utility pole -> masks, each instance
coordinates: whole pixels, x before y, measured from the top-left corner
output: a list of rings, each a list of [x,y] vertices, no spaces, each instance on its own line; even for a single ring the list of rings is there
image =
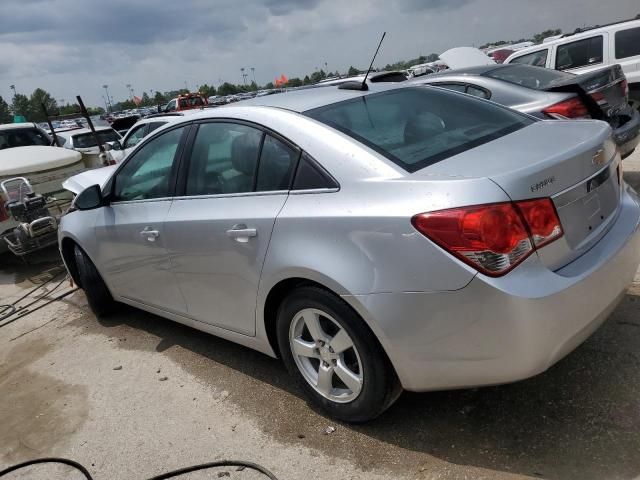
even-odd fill
[[[108,101],[107,112],[112,111],[113,111],[113,105],[112,105],[108,90],[108,85],[106,84],[105,83],[102,87],[105,89],[106,97]]]

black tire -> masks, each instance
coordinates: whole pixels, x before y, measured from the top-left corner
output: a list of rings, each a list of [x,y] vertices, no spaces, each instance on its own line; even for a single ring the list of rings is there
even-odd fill
[[[319,287],[308,286],[298,288],[289,294],[279,307],[277,318],[277,328],[278,344],[281,356],[290,374],[294,376],[302,389],[315,405],[332,417],[346,422],[359,423],[371,420],[383,413],[400,396],[402,389],[390,362],[378,341],[361,318],[345,302],[335,295]],[[292,323],[298,313],[307,308],[317,309],[329,314],[350,336],[357,351],[362,365],[363,376],[362,387],[357,397],[348,403],[339,403],[326,398],[314,389],[307,381],[296,364],[289,342],[289,331]]]
[[[80,247],[76,245],[74,249],[75,262],[81,285],[84,291],[91,309],[98,317],[106,315],[114,311],[117,304],[113,299],[107,287],[93,263],[87,256]]]

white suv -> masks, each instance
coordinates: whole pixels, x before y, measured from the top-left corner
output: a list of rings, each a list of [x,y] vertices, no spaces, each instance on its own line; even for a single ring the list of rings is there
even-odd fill
[[[517,51],[507,58],[504,63],[520,63],[567,71],[578,74],[594,70],[606,65],[621,64],[629,85],[629,96],[635,107],[640,109],[640,19],[637,20],[625,21],[572,34],[564,35],[560,38],[552,41]]]

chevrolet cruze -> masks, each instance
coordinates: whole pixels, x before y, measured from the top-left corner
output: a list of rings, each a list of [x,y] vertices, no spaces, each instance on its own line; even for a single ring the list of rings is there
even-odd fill
[[[435,87],[371,84],[367,89],[331,86],[268,96],[174,120],[146,137],[120,165],[86,173],[71,180],[79,194],[59,228],[60,248],[69,272],[83,289],[96,315],[105,314],[119,301],[281,358],[309,397],[335,418],[357,422],[374,418],[392,404],[402,390],[423,391],[498,384],[520,380],[542,372],[580,344],[606,319],[632,280],[640,259],[639,199],[623,181],[621,160],[608,124],[598,121],[542,121],[481,99]]]

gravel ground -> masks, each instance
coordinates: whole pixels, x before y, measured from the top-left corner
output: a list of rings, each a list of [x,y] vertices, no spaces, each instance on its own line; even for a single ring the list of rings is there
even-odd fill
[[[640,274],[628,294],[603,327],[573,353],[543,374],[517,384],[479,389],[421,394],[404,394],[389,412],[368,425],[354,426],[334,422],[310,408],[279,362],[247,349],[129,307],[108,319],[98,320],[89,312],[84,295],[79,292],[0,329],[0,468],[26,459],[58,455],[81,461],[97,479],[143,479],[177,467],[227,458],[259,461],[282,479],[492,479],[535,478],[628,479],[640,475]],[[11,302],[31,288],[34,277],[57,261],[55,250],[39,256],[35,265],[27,267],[6,256],[0,258],[0,303]],[[640,153],[625,161],[626,180],[640,187]],[[30,478],[73,478],[54,468]],[[236,479],[261,478],[257,474],[221,469]],[[329,425],[337,429],[331,434],[324,432]],[[206,478],[195,474],[184,478]]]

